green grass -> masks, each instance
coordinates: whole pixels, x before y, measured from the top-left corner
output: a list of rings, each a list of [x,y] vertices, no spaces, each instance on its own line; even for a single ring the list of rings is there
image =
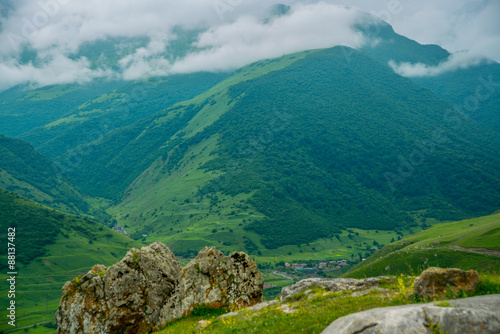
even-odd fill
[[[119,220],[129,233],[146,242],[162,241],[177,253],[185,253],[189,251],[194,255],[204,246],[215,246],[225,252],[245,251],[260,262],[268,262],[334,259],[350,259],[371,250],[374,241],[380,244],[386,244],[399,236],[393,231],[350,229],[351,233],[345,230],[340,234],[340,242],[337,238],[319,239],[308,244],[283,246],[276,249],[266,249],[260,242],[260,237],[254,232],[245,230],[244,227],[252,220],[260,220],[265,216],[246,202],[254,193],[231,196],[218,192],[215,207],[210,199],[205,198],[201,201],[193,196],[209,182],[221,174],[217,172],[209,172],[199,167],[215,157],[214,151],[216,147],[218,136],[213,137],[191,148],[180,161],[177,168],[170,173],[164,173],[164,161],[158,160],[130,186],[121,202],[106,211]],[[245,238],[251,239],[258,249],[260,254],[245,247]],[[143,240],[141,235],[148,235]],[[403,230],[404,235],[410,233]],[[211,233],[214,228],[217,232]]]
[[[90,270],[93,265],[98,264],[111,265],[120,260],[131,247],[140,248],[142,244],[115,232],[104,226],[90,220],[56,211],[10,193],[0,191],[0,224],[5,232],[9,226],[16,226],[16,238],[14,242],[16,250],[16,327],[23,327],[54,319],[54,313],[58,308],[64,283]],[[0,319],[0,332],[10,329],[3,310]],[[0,303],[0,309],[5,310],[9,302],[9,298],[1,298]],[[3,264],[0,278],[4,283],[7,278],[7,270]],[[3,284],[0,291],[1,296],[7,296],[7,285]],[[38,326],[28,331],[47,331],[44,327]]]
[[[431,266],[446,267],[455,267],[463,269],[474,269],[480,272],[500,272],[500,214],[494,214],[488,216],[464,220],[458,222],[438,224],[420,232],[386,246],[358,265],[348,276],[354,277],[375,276],[383,274],[396,274],[420,271]],[[389,266],[391,270],[384,270]]]
[[[266,308],[260,312],[250,313],[243,311],[239,316],[222,319],[212,319],[212,324],[202,332],[207,333],[240,333],[244,332],[255,333],[319,333],[327,327],[329,323],[342,316],[352,313],[378,307],[397,305],[398,303],[389,298],[383,299],[377,296],[361,297],[351,297],[347,294],[339,294],[329,293],[327,298],[322,296],[323,292],[319,292],[317,297],[310,300],[292,301],[287,304],[298,311],[290,315],[282,312],[279,305]],[[169,325],[158,333],[195,333],[196,323],[204,317],[188,317]]]
[[[53,320],[54,314],[58,307],[62,292],[62,287],[66,281],[72,280],[73,278],[89,271],[93,265],[98,264],[111,265],[120,260],[131,247],[141,247],[142,245],[123,236],[113,233],[112,238],[99,237],[92,244],[88,244],[89,238],[67,231],[69,238],[58,236],[56,243],[47,247],[48,251],[47,255],[36,259],[28,265],[19,265],[16,288],[16,305],[18,310],[16,324],[21,327],[48,320]],[[10,328],[2,318],[0,324],[0,331]],[[4,281],[8,276],[1,274],[0,278]],[[2,310],[7,299],[2,298]],[[7,295],[7,291],[0,291],[3,295]]]
[[[379,232],[377,236],[356,229],[356,235],[350,239],[345,227],[396,229],[402,227],[405,233],[419,231],[421,226],[491,211],[479,209],[495,202],[494,186],[489,200],[462,195],[466,184],[479,184],[488,188],[495,182],[484,182],[469,164],[461,164],[457,139],[469,134],[447,133],[456,146],[449,148],[441,147],[449,156],[435,155],[452,170],[464,168],[461,172],[444,172],[440,162],[428,160],[423,168],[401,184],[394,197],[388,190],[384,172],[398,170],[397,154],[407,156],[414,148],[414,141],[431,137],[430,129],[441,124],[443,103],[405,80],[388,91],[387,83],[401,80],[391,72],[354,51],[356,66],[345,64],[344,50],[334,48],[258,62],[243,68],[208,91],[191,100],[177,104],[156,115],[125,135],[125,149],[109,161],[86,165],[82,170],[89,171],[95,168],[97,182],[89,182],[87,177],[80,178],[82,183],[102,186],[108,197],[119,196],[118,204],[108,209],[108,213],[120,220],[137,238],[147,241],[161,240],[178,252],[193,252],[203,245],[215,245],[226,251],[245,250],[260,261],[343,258],[366,257],[376,243],[385,245],[398,238],[395,232]],[[246,154],[241,148],[246,141],[258,143],[252,154]],[[286,110],[290,120],[277,120],[273,110]],[[443,179],[454,174],[461,176],[462,187]],[[371,142],[376,142],[385,149],[375,154]],[[394,98],[402,95],[409,96],[404,102]],[[366,77],[381,77],[375,84]],[[345,135],[352,132],[361,134],[356,138]],[[262,131],[273,138],[262,139]],[[158,137],[163,138],[153,145],[147,146]],[[347,128],[341,130],[336,124],[344,124]],[[395,145],[396,136],[403,145]],[[142,155],[151,152],[145,161]],[[340,234],[340,241],[331,237]],[[494,170],[484,166],[484,172]],[[478,191],[482,196],[490,191]]]
[[[206,333],[321,333],[331,322],[345,315],[374,308],[401,305],[418,302],[411,295],[405,300],[398,295],[401,289],[394,280],[383,284],[384,288],[388,289],[387,293],[372,291],[362,296],[352,296],[351,292],[326,292],[320,288],[312,287],[312,295],[307,295],[303,292],[283,302],[256,312],[240,311],[237,316],[220,319],[216,317],[190,316],[175,321],[169,324],[162,330],[158,332],[163,334],[172,333],[200,333],[195,329],[199,320],[209,320],[213,322],[201,332]],[[482,290],[478,288],[476,295],[500,293],[500,275],[486,275],[481,277],[479,287],[484,286]],[[406,290],[410,288],[415,277],[405,277],[402,281]],[[289,314],[284,313],[281,308],[285,305],[297,312]],[[442,306],[446,306],[446,301],[438,301]]]
[[[54,86],[49,86],[48,88],[31,91],[26,94],[23,99],[26,100],[37,101],[50,100],[55,99],[69,93],[77,91],[81,89],[80,87],[71,85],[56,85]]]

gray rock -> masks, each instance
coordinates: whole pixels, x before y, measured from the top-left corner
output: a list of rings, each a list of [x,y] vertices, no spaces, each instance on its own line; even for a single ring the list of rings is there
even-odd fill
[[[466,271],[455,268],[444,269],[435,267],[431,267],[422,272],[420,276],[415,279],[414,284],[414,293],[423,298],[428,298],[431,300],[437,296],[443,298],[446,292],[447,291],[452,290],[449,292],[457,293],[461,291],[468,293],[474,293],[478,282],[479,282],[479,275],[477,271],[473,270]]]
[[[210,320],[200,320],[197,324],[196,329],[197,331],[201,331],[205,328],[210,325],[212,321]]]
[[[392,280],[396,278],[389,276],[378,276],[380,277],[375,277],[363,279],[343,278],[321,279],[323,278],[310,278],[302,280],[292,285],[283,288],[281,292],[281,300],[285,300],[308,289],[313,286],[320,287],[328,291],[353,291],[369,289],[373,287],[378,287],[381,280]]]
[[[296,312],[298,312],[299,311],[295,309],[287,304],[282,304],[281,306],[280,304],[279,310],[280,308],[282,312],[288,314],[292,314]]]
[[[230,317],[236,316],[240,313],[238,312],[229,312],[227,313],[226,313],[218,317],[218,319],[222,319]]]
[[[453,307],[441,307],[432,303],[407,305],[374,309],[349,315],[335,320],[321,334],[355,334],[402,333],[402,334],[433,333],[428,326],[439,324],[441,330],[450,334],[476,333],[489,334],[500,334],[500,295],[488,295],[447,301]]]
[[[214,248],[205,248],[183,269],[171,251],[162,243],[156,242],[140,250],[131,249],[120,262],[108,268],[98,264],[85,275],[65,284],[63,288],[63,294],[56,318],[59,333],[144,333],[158,330],[170,321],[189,314],[197,306],[241,308],[259,303],[263,300],[263,279],[254,262],[246,254],[236,252],[227,257]]]
[[[119,332],[125,328],[129,329],[125,333],[135,333],[144,332],[150,328],[158,328],[152,324],[157,324],[160,317],[160,306],[166,302],[177,285],[183,269],[172,252],[162,243],[155,243],[140,250],[131,249],[120,262],[108,268],[101,265],[97,265],[85,275],[66,283],[63,288],[63,294],[56,318],[58,325],[58,333],[110,333]]]
[[[378,287],[375,287],[368,290],[362,290],[354,292],[349,296],[353,297],[357,297],[366,295],[373,292],[381,294],[382,293],[386,293],[386,294],[391,292],[391,290]]]
[[[250,312],[257,311],[270,306],[275,305],[278,303],[276,300],[270,300],[272,301],[268,301],[257,304],[253,306],[248,307],[244,310],[252,311]]]
[[[228,307],[232,309],[239,309],[257,304],[263,301],[263,278],[257,268],[256,264],[247,254],[240,252],[234,252],[228,257],[217,249],[205,247],[184,269],[182,279],[171,297],[163,308],[162,322],[168,322],[181,317],[189,315],[193,308],[199,305],[205,305],[215,308]]]

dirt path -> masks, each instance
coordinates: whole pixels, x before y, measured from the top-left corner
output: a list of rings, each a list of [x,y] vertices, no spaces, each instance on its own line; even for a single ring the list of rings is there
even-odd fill
[[[5,333],[6,333],[23,329],[34,327],[36,325],[43,325],[43,324],[51,322],[52,321],[43,321],[45,322],[41,322],[34,324],[30,325],[21,327],[17,327],[15,328],[3,331]]]
[[[451,246],[447,248],[454,249],[463,251],[467,251],[471,252],[485,255],[489,255],[497,257],[500,257],[500,251],[488,249],[486,248],[467,248],[459,246]]]

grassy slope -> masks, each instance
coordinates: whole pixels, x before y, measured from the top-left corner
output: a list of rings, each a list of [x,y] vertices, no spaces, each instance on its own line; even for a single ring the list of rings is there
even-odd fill
[[[18,136],[37,127],[42,126],[55,121],[66,116],[70,110],[77,107],[86,101],[100,95],[104,91],[112,91],[121,85],[117,82],[95,82],[90,85],[76,85],[78,84],[48,86],[32,90],[27,87],[18,86],[0,93],[0,133],[10,136]]]
[[[254,92],[260,88],[247,88],[250,87],[265,87],[261,90],[268,90],[277,87],[288,94],[287,87],[280,86],[280,81],[290,80],[301,80],[305,82],[310,79],[303,78],[300,74],[306,72],[317,77],[310,89],[319,92],[325,79],[325,73],[334,73],[343,78],[340,73],[349,72],[359,76],[357,83],[366,81],[365,67],[375,67],[382,80],[396,80],[396,76],[389,70],[382,67],[376,67],[366,59],[355,53],[351,54],[351,61],[358,63],[358,68],[353,70],[343,65],[346,59],[338,56],[335,51],[322,51],[318,57],[313,57],[319,53],[316,51],[311,57],[314,66],[290,58],[282,58],[274,62],[257,63],[247,67],[209,92],[195,99],[182,104],[174,108],[168,113],[157,119],[155,125],[167,124],[169,120],[175,117],[174,113],[185,112],[189,105],[200,109],[189,122],[187,126],[182,127],[162,148],[168,151],[163,153],[163,157],[159,159],[129,187],[121,203],[110,210],[112,214],[121,219],[134,231],[141,234],[147,234],[151,237],[161,234],[161,238],[181,251],[185,251],[189,244],[200,245],[215,241],[222,242],[232,242],[240,245],[244,242],[243,237],[244,233],[239,226],[245,222],[257,220],[265,215],[252,207],[252,203],[247,200],[256,194],[250,191],[240,191],[237,196],[231,196],[239,190],[228,193],[214,191],[211,198],[206,197],[200,198],[192,195],[205,187],[209,181],[215,179],[221,184],[220,189],[224,188],[225,182],[238,187],[240,183],[252,183],[250,188],[260,181],[259,176],[255,177],[259,172],[263,174],[270,170],[274,172],[275,166],[264,164],[272,161],[279,154],[276,150],[264,157],[264,163],[260,169],[246,170],[247,166],[242,167],[243,172],[236,175],[227,172],[227,166],[224,174],[216,168],[209,169],[205,168],[210,162],[219,158],[220,150],[213,154],[215,141],[220,142],[224,140],[217,132],[203,140],[194,140],[189,144],[183,145],[188,148],[180,152],[178,160],[173,159],[171,149],[178,139],[187,141],[194,138],[231,112],[235,123],[229,129],[238,129],[236,122],[241,121],[240,116],[251,115],[250,110],[256,109],[255,105],[261,104],[266,105],[267,109],[271,108],[273,102],[265,96],[265,92]],[[380,208],[387,209],[386,205],[380,205],[375,208],[365,203],[359,198],[360,191],[364,191],[373,195],[374,189],[384,192],[384,181],[379,179],[384,171],[391,170],[398,171],[398,166],[388,167],[387,163],[395,162],[386,161],[382,165],[379,160],[368,161],[377,157],[366,156],[364,149],[356,146],[360,153],[349,157],[343,156],[347,152],[327,152],[333,156],[346,158],[347,162],[333,168],[341,169],[335,176],[336,181],[342,178],[350,187],[334,184],[329,189],[340,188],[346,195],[341,198],[353,207],[349,210],[351,216],[339,220],[346,224],[350,224],[352,220],[369,222],[368,216],[374,216]],[[405,137],[414,137],[414,141],[432,137],[431,129],[442,127],[442,117],[440,110],[448,106],[438,100],[427,91],[417,88],[407,80],[397,79],[405,82],[404,86],[398,94],[384,89],[384,93],[377,97],[377,83],[371,82],[370,86],[374,93],[370,98],[385,108],[391,110],[392,106],[385,105],[391,94],[405,96],[411,106],[420,106],[420,100],[425,99],[430,103],[419,111],[425,118],[425,128],[413,118],[416,111],[410,108],[407,112],[403,105],[398,104],[399,112],[404,116],[396,115],[402,118],[400,122],[416,122],[414,128],[420,127],[418,134],[412,133],[413,127],[406,128]],[[405,205],[418,207],[419,195],[423,195],[424,191],[422,185],[426,184],[430,193],[436,191],[435,185],[429,185],[430,179],[440,180],[449,176],[441,175],[423,176],[427,173],[433,173],[430,165],[434,164],[437,157],[433,155],[418,172],[402,185],[403,190],[394,197],[395,201],[407,197]],[[303,150],[324,152],[335,145],[328,145],[328,141],[333,137],[337,146],[341,146],[345,143],[351,143],[357,139],[345,135],[345,130],[324,138],[325,143],[314,143],[310,138],[304,138]],[[366,135],[374,136],[372,142],[379,141],[378,145],[382,150],[391,151],[398,151],[402,154],[409,154],[414,147],[411,143],[406,152],[400,144],[393,147],[396,141],[392,136],[385,133],[378,133],[376,127],[373,132]],[[432,217],[445,206],[444,201],[454,201],[464,195],[457,193],[450,196],[451,191],[447,190],[432,199],[432,203],[425,203],[430,212],[427,216]],[[361,166],[366,165],[381,169],[370,177],[370,182],[365,178],[355,179],[360,170],[346,170],[351,164]],[[319,127],[314,133],[316,137],[327,130],[320,128],[321,119],[307,119],[309,115],[301,115],[295,118]],[[379,109],[364,112],[378,122],[396,117],[392,114],[388,115],[384,114],[378,115]],[[458,140],[458,133],[449,133],[455,144],[447,145],[441,148],[448,154],[453,154],[454,145],[463,140],[463,135]],[[297,186],[296,180],[289,180],[284,176],[278,173],[266,175],[265,184],[270,184],[269,179],[284,177],[287,182],[292,182],[292,186]],[[225,92],[234,83],[240,83],[242,78],[247,79],[232,90],[243,91],[241,95],[234,93],[229,97]],[[317,106],[309,106],[311,101],[299,101],[300,96],[296,97],[295,103],[307,110]],[[238,157],[227,155],[221,160],[227,163],[236,162],[240,163]],[[255,234],[249,233],[245,235],[262,250],[259,241]],[[229,141],[226,137],[226,144],[238,140],[247,134],[236,133]],[[277,184],[277,192],[279,196],[286,196],[286,189],[278,189],[283,184]],[[147,136],[149,129],[140,134],[135,145],[139,146],[141,138]],[[119,161],[124,165],[129,165],[120,158],[127,158],[125,154],[115,159],[115,164]],[[235,231],[232,237],[226,232],[222,232],[222,227]],[[327,161],[315,161],[318,165],[328,168]],[[294,246],[289,248],[284,254],[289,252],[297,253],[298,249]],[[352,215],[353,210],[361,211],[366,216]],[[302,194],[312,193],[307,189],[300,188],[298,192]],[[342,82],[338,90],[349,86],[350,82]],[[279,141],[280,133],[276,133],[272,145]],[[464,156],[450,156],[451,159],[470,159]],[[326,101],[330,97],[321,95],[317,100]],[[437,163],[441,165],[437,170],[442,171],[442,164],[448,164],[447,160]],[[455,182],[443,182],[443,187],[448,187]],[[350,114],[349,118],[352,122],[358,115]],[[257,158],[252,161],[255,165],[262,164]],[[427,107],[432,104],[436,111],[429,111]],[[385,201],[379,195],[370,198]],[[246,120],[249,127],[254,125],[252,120]],[[264,99],[264,101],[255,101],[255,96]],[[360,106],[359,111],[368,108],[366,105]],[[399,138],[403,141],[414,142],[407,138]],[[457,212],[456,208],[450,208],[450,213]],[[311,66],[318,69],[317,73],[311,70]],[[337,99],[335,103],[343,106],[341,101]],[[199,228],[199,222],[203,222],[205,226]],[[172,169],[168,169],[168,164],[175,165]],[[338,85],[334,80],[328,85]],[[480,131],[473,124],[474,132]],[[209,235],[216,228],[216,235]],[[386,136],[390,137],[387,143],[384,141]],[[462,203],[470,201],[463,197]],[[251,101],[241,102],[248,97]],[[294,106],[284,105],[291,110]],[[297,135],[298,131],[294,134],[289,134],[289,137]],[[338,203],[334,200],[325,202],[332,203]],[[278,91],[273,98],[280,96]],[[370,223],[364,222],[369,229]],[[253,94],[254,101],[248,95]],[[349,110],[351,106],[347,105],[345,109]],[[474,149],[483,150],[483,148],[475,147]],[[319,87],[312,86],[318,82]],[[363,161],[358,162],[360,155]],[[339,114],[339,122],[343,120]],[[302,181],[302,185],[310,183]],[[365,100],[360,98],[357,103]],[[267,115],[257,115],[262,116],[263,120]],[[297,124],[303,129],[303,124]],[[352,190],[360,188],[359,192]],[[346,208],[336,208],[341,211]],[[273,68],[273,72],[266,69]],[[294,87],[292,81],[289,86]],[[326,117],[333,117],[330,113]],[[275,69],[271,66],[280,66]],[[350,94],[355,94],[354,89]],[[291,91],[289,96],[294,96]],[[265,130],[266,121],[263,124]],[[267,256],[271,256],[271,250]],[[329,175],[319,175],[325,177]],[[275,71],[279,69],[284,71]],[[226,133],[230,131],[225,129]]]
[[[1,157],[0,164],[0,188],[8,190],[36,201],[67,212],[76,213],[88,212],[90,207],[87,201],[87,196],[83,195],[80,191],[70,184],[68,180],[59,175],[55,167],[50,160],[45,157],[38,152],[28,143],[24,141],[7,137],[0,134],[0,153]]]
[[[16,226],[16,231],[17,281],[16,285],[17,325],[19,327],[53,319],[53,315],[59,304],[63,284],[77,276],[88,271],[94,265],[99,263],[109,265],[116,262],[132,247],[141,247],[141,244],[90,220],[62,213],[43,206],[24,198],[0,190],[0,224],[2,231],[2,239],[6,240],[7,226]],[[0,330],[5,330],[10,328],[6,323],[6,319],[3,315],[0,321]],[[5,282],[7,270],[2,262],[2,271],[0,279]],[[8,298],[1,298],[1,309],[5,309]],[[3,296],[7,296],[6,285],[2,285],[0,292]]]
[[[460,108],[473,119],[495,131],[500,132],[499,102],[500,98],[500,92],[497,87],[500,76],[500,63],[485,61],[480,64],[464,69],[459,69],[434,76],[410,78],[416,83],[431,90],[443,99]],[[409,63],[413,64],[420,63],[430,66],[436,66],[440,63],[446,61],[451,54],[437,45],[423,45],[395,33],[390,25],[383,23],[381,25],[367,29],[359,28],[365,35],[377,41],[377,43],[368,43],[361,49],[365,53],[386,66],[390,60],[398,63]],[[466,104],[470,99],[479,98],[479,102],[472,111]],[[488,87],[483,86],[489,81]]]
[[[152,78],[130,82],[123,82],[121,86],[111,91],[105,91],[93,98],[70,110],[62,117],[22,134],[22,138],[32,143],[42,153],[53,159],[65,154],[68,150],[100,139],[98,137],[107,133],[129,125],[143,118],[151,115],[176,103],[190,99],[204,92],[227,77],[227,73],[194,73],[196,74],[176,75],[165,78]]]
[[[455,267],[465,269],[473,269],[483,272],[493,271],[498,272],[500,265],[500,214],[493,215],[456,222],[435,225],[424,231],[417,233],[399,241],[390,244],[380,250],[354,268],[347,276],[352,277],[365,277],[389,274],[410,273],[416,273],[430,266],[449,267]],[[384,270],[389,266],[391,270]]]
[[[293,298],[262,310],[253,312],[243,310],[236,316],[223,319],[217,319],[217,314],[211,314],[187,317],[176,321],[168,325],[158,333],[167,334],[188,333],[200,333],[195,329],[199,320],[212,320],[211,324],[201,332],[206,333],[311,333],[321,333],[330,323],[339,318],[346,315],[374,308],[408,304],[417,302],[410,298],[406,300],[396,295],[399,291],[394,281],[381,284],[387,291],[381,293],[374,291],[362,296],[354,296],[349,292],[336,293],[328,292],[316,287],[311,288],[312,293],[308,295],[303,292]],[[500,294],[500,275],[488,275],[482,277],[477,294]],[[415,277],[405,277],[401,279],[408,290]],[[287,307],[297,311],[290,314],[282,311],[281,307]],[[446,306],[437,302],[436,305]]]
[[[373,246],[373,240],[386,245],[392,238],[397,239],[397,234],[393,231],[385,231],[378,234],[373,230],[356,230],[360,235],[349,240],[346,230],[340,236],[341,242],[335,238],[321,239],[307,245],[297,246],[285,246],[270,251],[260,244],[258,235],[253,232],[243,230],[244,222],[254,219],[259,219],[264,216],[248,205],[241,202],[249,198],[251,194],[240,194],[234,197],[218,193],[217,208],[213,209],[210,200],[192,201],[193,195],[210,181],[221,174],[217,172],[208,172],[200,167],[213,158],[218,136],[213,137],[189,149],[172,174],[165,174],[163,169],[165,162],[160,159],[155,162],[133,182],[119,204],[107,211],[128,227],[128,231],[139,237],[146,233],[145,241],[161,240],[178,253],[190,252],[195,255],[202,246],[215,245],[224,251],[234,251],[244,249],[258,260],[264,262],[303,260],[312,259],[335,259],[350,258],[351,254],[365,253],[368,246]],[[228,101],[227,89],[243,79],[251,80],[274,71],[280,70],[305,57],[310,51],[274,60],[270,60],[250,65],[236,72],[233,76],[197,98],[180,104],[181,106],[205,105],[182,130],[182,136],[190,138],[215,122],[235,101]],[[261,250],[260,254],[245,246],[245,239],[249,239]],[[157,119],[157,123],[166,122],[173,116],[169,115]],[[208,99],[216,103],[205,103]]]

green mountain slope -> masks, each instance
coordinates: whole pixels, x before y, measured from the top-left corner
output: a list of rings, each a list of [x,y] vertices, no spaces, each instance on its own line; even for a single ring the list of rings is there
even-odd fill
[[[67,111],[64,115],[54,120],[50,120],[38,127],[22,133],[19,137],[30,142],[43,154],[52,159],[62,155],[71,149],[97,140],[105,134],[131,124],[176,103],[192,98],[204,92],[228,76],[224,73],[194,73],[196,74],[176,75],[165,78],[152,78],[130,82],[122,82],[121,87],[102,91],[94,97]],[[64,167],[68,168],[74,161],[67,161]],[[39,114],[44,114],[46,110],[39,110]]]
[[[431,90],[443,99],[449,102],[465,116],[475,120],[494,131],[500,132],[500,64],[486,60],[476,65],[466,68],[458,68],[438,75],[410,78],[416,83]],[[452,54],[436,45],[422,45],[401,35],[396,34],[391,26],[380,20],[378,24],[358,27],[359,31],[372,41],[366,44],[360,51],[387,66],[390,60],[396,63],[424,64],[430,67],[436,66],[447,61]],[[350,53],[346,53],[347,58]]]
[[[485,63],[465,69],[460,69],[433,77],[414,78],[413,80],[419,84],[430,89],[445,100],[450,102],[454,108],[463,114],[463,117],[469,117],[481,123],[492,130],[500,133],[500,64],[491,62],[493,63]]]
[[[75,84],[67,85],[56,85],[33,89],[23,86],[17,86],[5,91],[0,92],[0,133],[10,136],[16,137],[32,129],[51,123],[65,116],[71,110],[79,106],[89,100],[101,95],[103,91],[113,91],[123,83],[106,81],[102,82],[97,81],[87,85],[79,85]]]
[[[7,231],[9,227],[15,228],[16,269],[17,273],[16,287],[17,327],[40,322],[46,320],[53,320],[53,312],[57,309],[61,295],[61,289],[64,283],[83,273],[87,272],[94,264],[101,263],[107,265],[115,263],[132,247],[140,247],[141,244],[90,220],[57,211],[11,193],[0,190],[0,226],[3,240],[7,240]],[[2,271],[0,278],[5,282],[7,269],[7,260],[0,264]],[[0,320],[0,330],[12,329],[7,324],[8,318]],[[1,308],[6,309],[9,298],[1,298]],[[7,296],[7,285],[3,285],[1,292],[3,296]],[[7,246],[1,253],[6,254]]]
[[[65,179],[59,173],[51,161],[39,153],[27,142],[0,135],[0,188],[8,190],[36,201],[67,212],[77,213],[88,212],[90,207],[85,196]]]
[[[282,68],[302,57],[308,53],[292,56],[284,57],[280,60],[269,61],[266,66],[264,61],[256,72],[254,68],[236,74],[216,86],[212,89],[190,101],[179,104],[138,121],[132,125],[109,134],[97,144],[93,143],[79,150],[88,151],[87,147],[91,148],[89,154],[83,158],[79,168],[70,174],[85,191],[93,195],[111,198],[120,198],[127,187],[156,160],[189,137],[210,125],[223,113],[228,109],[232,102],[227,95],[227,90],[234,84],[254,76],[259,76],[271,71]],[[78,152],[73,151],[57,161],[61,163]]]
[[[72,174],[79,186],[92,194],[102,194],[117,201],[118,205],[108,210],[137,233],[167,239],[175,250],[210,242],[244,245],[246,249],[270,248],[308,243],[319,238],[331,238],[343,228],[386,229],[414,225],[426,218],[444,221],[493,212],[500,200],[498,168],[500,160],[493,154],[500,146],[499,137],[471,120],[466,120],[457,128],[454,116],[446,113],[450,106],[429,91],[394,73],[391,69],[352,49],[337,47],[255,63],[246,67],[208,92],[191,101],[177,105],[105,138]]]
[[[397,63],[405,62],[414,63],[423,63],[431,66],[435,66],[446,59],[450,54],[449,52],[437,45],[423,45],[402,35],[397,34],[394,30],[391,25],[379,19],[371,16],[367,21],[372,23],[358,25],[356,28],[369,42],[364,45],[360,50],[361,52],[384,65],[388,65],[388,62],[391,60]]]
[[[388,274],[392,275],[407,274],[411,272],[416,274],[425,269],[432,266],[445,267],[454,267],[466,270],[473,269],[483,272],[497,272],[500,267],[500,213],[456,222],[435,225],[426,230],[389,244],[356,266],[347,276],[352,277],[368,277]]]

